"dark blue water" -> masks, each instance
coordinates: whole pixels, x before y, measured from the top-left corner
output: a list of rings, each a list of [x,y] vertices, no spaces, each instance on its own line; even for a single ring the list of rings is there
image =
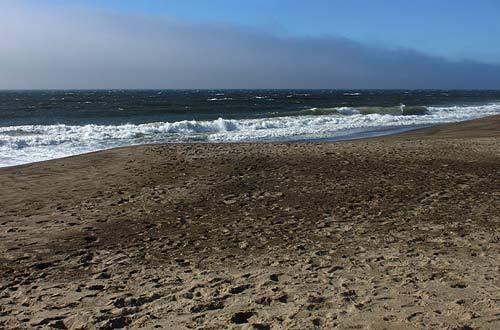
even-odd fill
[[[65,124],[72,125],[97,124],[104,125],[114,125],[127,123],[138,124],[152,122],[166,122],[186,120],[212,120],[220,117],[229,119],[258,118],[304,115],[311,114],[303,111],[311,108],[326,109],[341,107],[369,107],[384,108],[396,107],[402,104],[409,106],[470,105],[492,102],[500,102],[500,91],[400,91],[366,90],[361,91],[347,90],[173,90],[164,91],[152,90],[137,91],[118,90],[107,91],[0,91],[0,126]]]

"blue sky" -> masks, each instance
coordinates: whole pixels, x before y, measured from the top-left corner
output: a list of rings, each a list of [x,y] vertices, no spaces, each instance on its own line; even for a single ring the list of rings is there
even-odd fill
[[[60,88],[360,88],[423,89],[500,89],[500,20],[496,17],[500,12],[500,0],[251,0],[164,0],[0,0],[0,89]]]
[[[468,59],[493,63],[500,63],[500,2],[496,0],[312,0],[146,0],[38,0],[33,2],[41,6],[51,4],[94,7],[109,10],[130,13],[167,16],[195,23],[216,23],[241,25],[280,35],[316,36],[329,35],[339,35],[360,42],[383,45],[387,47],[404,47],[418,50],[429,54],[443,56],[453,60]]]

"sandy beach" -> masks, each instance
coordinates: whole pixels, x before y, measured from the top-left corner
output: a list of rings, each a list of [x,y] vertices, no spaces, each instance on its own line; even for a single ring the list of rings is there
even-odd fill
[[[0,169],[0,328],[5,329],[297,329],[500,329],[500,116],[456,124],[444,125],[391,136],[333,143],[197,144],[170,144],[127,147],[50,161]]]

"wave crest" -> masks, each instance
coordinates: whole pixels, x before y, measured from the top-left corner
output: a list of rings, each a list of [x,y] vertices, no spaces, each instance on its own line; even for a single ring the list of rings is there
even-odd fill
[[[87,152],[119,146],[147,143],[182,142],[199,141],[228,142],[269,141],[326,138],[331,138],[370,130],[425,125],[466,120],[489,115],[500,114],[500,103],[478,106],[428,107],[399,107],[385,108],[381,107],[308,109],[297,115],[269,118],[232,120],[220,118],[212,121],[199,121],[157,122],[136,125],[132,124],[116,125],[86,125],[82,126],[60,125],[37,125],[0,127],[0,165],[9,165],[59,157]]]

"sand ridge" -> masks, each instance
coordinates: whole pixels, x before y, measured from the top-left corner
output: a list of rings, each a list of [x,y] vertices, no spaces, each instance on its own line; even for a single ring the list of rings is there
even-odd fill
[[[0,328],[13,329],[43,328],[76,329],[326,329],[496,329],[500,328],[500,228],[500,116],[460,124],[448,125],[388,137],[331,143],[215,144],[154,145],[122,148],[0,170],[0,247]]]

